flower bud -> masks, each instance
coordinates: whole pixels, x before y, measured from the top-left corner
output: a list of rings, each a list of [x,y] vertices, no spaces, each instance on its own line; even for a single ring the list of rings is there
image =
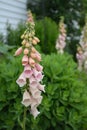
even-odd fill
[[[17,56],[21,54],[22,52],[22,47],[21,47],[17,49],[14,55],[15,56]]]
[[[30,56],[29,61],[30,66],[34,67],[35,66],[35,62]]]
[[[28,56],[26,55],[24,55],[22,59],[22,65],[24,66],[28,64]]]
[[[25,48],[24,51],[24,55],[27,55],[29,53],[29,49],[27,48]]]
[[[34,38],[34,39],[37,43],[40,42],[39,38],[35,37]]]
[[[28,42],[25,44],[25,48],[26,46],[27,48],[31,46],[30,45]]]
[[[34,58],[32,59],[36,58],[35,52],[34,54],[33,52],[30,54],[31,58]]]
[[[22,41],[22,45],[25,45],[26,44],[26,40],[25,39]]]
[[[36,45],[37,43],[37,41],[33,39],[32,42],[33,45]]]
[[[36,50],[33,46],[31,50],[34,54],[36,51]]]

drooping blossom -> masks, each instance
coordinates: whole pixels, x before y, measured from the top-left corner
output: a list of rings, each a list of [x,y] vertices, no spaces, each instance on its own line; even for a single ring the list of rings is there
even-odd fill
[[[66,38],[66,31],[64,22],[64,18],[62,16],[59,24],[59,33],[58,37],[56,41],[56,46],[55,47],[58,53],[64,54],[62,53],[64,53],[64,49],[66,45],[66,40],[65,42]]]
[[[24,92],[23,94],[23,98],[21,103],[26,107],[30,107],[30,112],[34,117],[35,118],[37,117],[40,112],[38,110],[38,106],[40,105],[43,98],[41,95],[42,92],[45,92],[45,88],[44,90],[45,85],[42,85],[41,82],[43,78],[44,74],[43,76],[43,67],[44,66],[40,65],[41,58],[41,54],[35,49],[35,45],[36,45],[40,42],[39,37],[38,39],[35,35],[35,28],[34,30],[35,25],[33,19],[32,13],[29,10],[28,14],[28,18],[26,22],[26,28],[27,26],[26,30],[25,30],[23,35],[21,36],[22,40],[22,47],[18,49],[15,53],[15,57],[16,56],[22,53],[23,53],[22,62],[22,64],[24,68],[22,73],[16,81],[16,82],[19,86],[23,88]]]
[[[31,97],[28,91],[26,89],[23,95],[23,97],[22,104],[26,106],[27,107],[31,104],[30,99],[31,101]]]
[[[36,107],[32,109],[31,108],[31,113],[34,117],[35,119],[37,117],[40,112],[38,111]]]
[[[26,83],[26,79],[24,73],[22,73],[16,81],[17,84],[21,87],[23,87]]]

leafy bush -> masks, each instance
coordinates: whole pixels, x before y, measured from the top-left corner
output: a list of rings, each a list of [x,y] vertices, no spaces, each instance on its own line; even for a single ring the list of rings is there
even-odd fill
[[[72,59],[72,57],[67,54],[62,55],[58,54],[50,54],[52,55],[44,56],[43,59],[44,72],[45,74],[44,81],[46,85],[46,94],[44,94],[44,96],[42,104],[42,108],[43,114],[42,112],[42,117],[40,120],[40,124],[42,121],[42,126],[44,121],[44,125],[47,124],[47,126],[46,130],[52,129],[57,130],[82,130],[87,128],[87,104],[87,85],[86,87],[87,81],[85,83],[84,77],[84,75],[86,80],[87,78],[86,74],[82,74],[82,76],[76,69],[76,65]],[[83,75],[83,79],[82,77]]]
[[[37,20],[35,23],[36,27],[35,25],[36,35],[38,38],[39,36],[40,42],[40,44],[39,44],[43,53],[48,54],[52,53],[50,52],[55,52],[55,44],[58,34],[58,27],[56,23],[52,20],[49,18],[45,17],[45,18],[41,20]]]
[[[45,90],[47,91],[43,94],[43,99],[41,104],[39,107],[41,113],[40,114],[35,121],[33,118],[29,113],[27,110],[27,116],[26,121],[27,129],[34,130],[83,130],[87,129],[87,89],[86,82],[87,76],[84,74],[81,75],[76,69],[76,65],[72,59],[72,57],[67,54],[62,55],[58,54],[53,54],[49,55],[42,55],[43,57],[42,63],[44,67],[44,84],[46,84]],[[9,59],[8,57],[7,59],[7,53],[5,57],[5,58],[0,66],[0,129],[3,130],[22,130],[21,126],[23,117],[23,107],[21,103],[22,97],[22,92],[16,83],[16,79],[17,79],[19,74],[21,73],[23,69],[20,63],[21,63],[21,56],[17,58],[14,58],[11,54]],[[85,75],[85,79],[83,78]]]

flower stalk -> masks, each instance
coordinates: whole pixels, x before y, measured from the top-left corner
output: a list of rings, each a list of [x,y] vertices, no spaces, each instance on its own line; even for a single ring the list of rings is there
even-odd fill
[[[61,19],[59,23],[59,33],[58,37],[56,41],[56,46],[55,47],[58,53],[63,54],[64,53],[64,49],[66,45],[66,40],[65,42],[66,38],[66,31],[64,21],[64,17],[61,17]]]
[[[25,106],[24,108],[24,112],[23,119],[23,130],[26,130],[26,114],[27,110]]]
[[[44,66],[40,65],[41,59],[41,54],[36,50],[35,46],[40,42],[39,37],[38,39],[35,35],[35,28],[34,30],[35,25],[32,14],[29,10],[28,14],[28,18],[26,22],[26,29],[21,37],[22,39],[21,47],[18,48],[14,55],[14,56],[18,56],[23,53],[22,61],[22,65],[24,68],[23,72],[21,73],[19,77],[16,81],[16,82],[19,86],[19,87],[23,88],[24,92],[23,90],[23,98],[21,103],[25,106],[24,113],[23,130],[25,130],[26,118],[26,111],[27,107],[29,107],[30,113],[31,114],[36,118],[40,112],[38,111],[38,107],[41,103],[43,96],[42,98],[41,92],[45,92],[44,87],[46,85],[42,85],[42,80],[44,75],[43,74],[43,67]]]
[[[78,70],[83,71],[81,70],[85,70],[86,73],[87,71],[87,15],[85,19],[85,24],[82,31],[80,38],[79,46],[77,47],[77,51],[76,56],[78,64]]]

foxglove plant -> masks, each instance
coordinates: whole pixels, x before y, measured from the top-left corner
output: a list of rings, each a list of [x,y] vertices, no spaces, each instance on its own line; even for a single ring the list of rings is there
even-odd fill
[[[80,43],[80,49],[77,48],[77,52],[76,56],[78,63],[78,69],[81,70],[83,69],[87,71],[87,18],[86,16],[85,24],[84,29],[83,27],[82,34],[81,35],[79,45]]]
[[[64,54],[62,53],[64,53],[64,49],[66,45],[66,40],[65,42],[66,38],[66,31],[64,22],[64,18],[62,16],[59,24],[59,33],[58,37],[56,41],[56,46],[55,46],[58,53]]]
[[[22,40],[22,46],[17,49],[15,53],[15,56],[17,56],[21,54],[22,53],[23,53],[22,64],[24,68],[23,72],[21,73],[19,77],[16,81],[17,84],[24,89],[23,98],[21,103],[26,107],[30,107],[30,112],[34,117],[35,118],[37,117],[40,112],[38,111],[37,107],[38,107],[40,103],[41,105],[42,98],[41,93],[42,91],[45,92],[44,87],[46,85],[42,85],[41,82],[43,78],[43,65],[42,67],[39,63],[41,60],[41,54],[35,49],[35,45],[41,41],[35,36],[35,30],[34,28],[35,26],[32,14],[29,10],[28,14],[28,18],[26,22],[26,29],[23,35],[21,36]]]
[[[81,47],[79,46],[78,45],[76,56],[78,64],[78,70],[80,70],[80,72],[83,68],[83,58],[84,60],[83,55],[83,51]]]

